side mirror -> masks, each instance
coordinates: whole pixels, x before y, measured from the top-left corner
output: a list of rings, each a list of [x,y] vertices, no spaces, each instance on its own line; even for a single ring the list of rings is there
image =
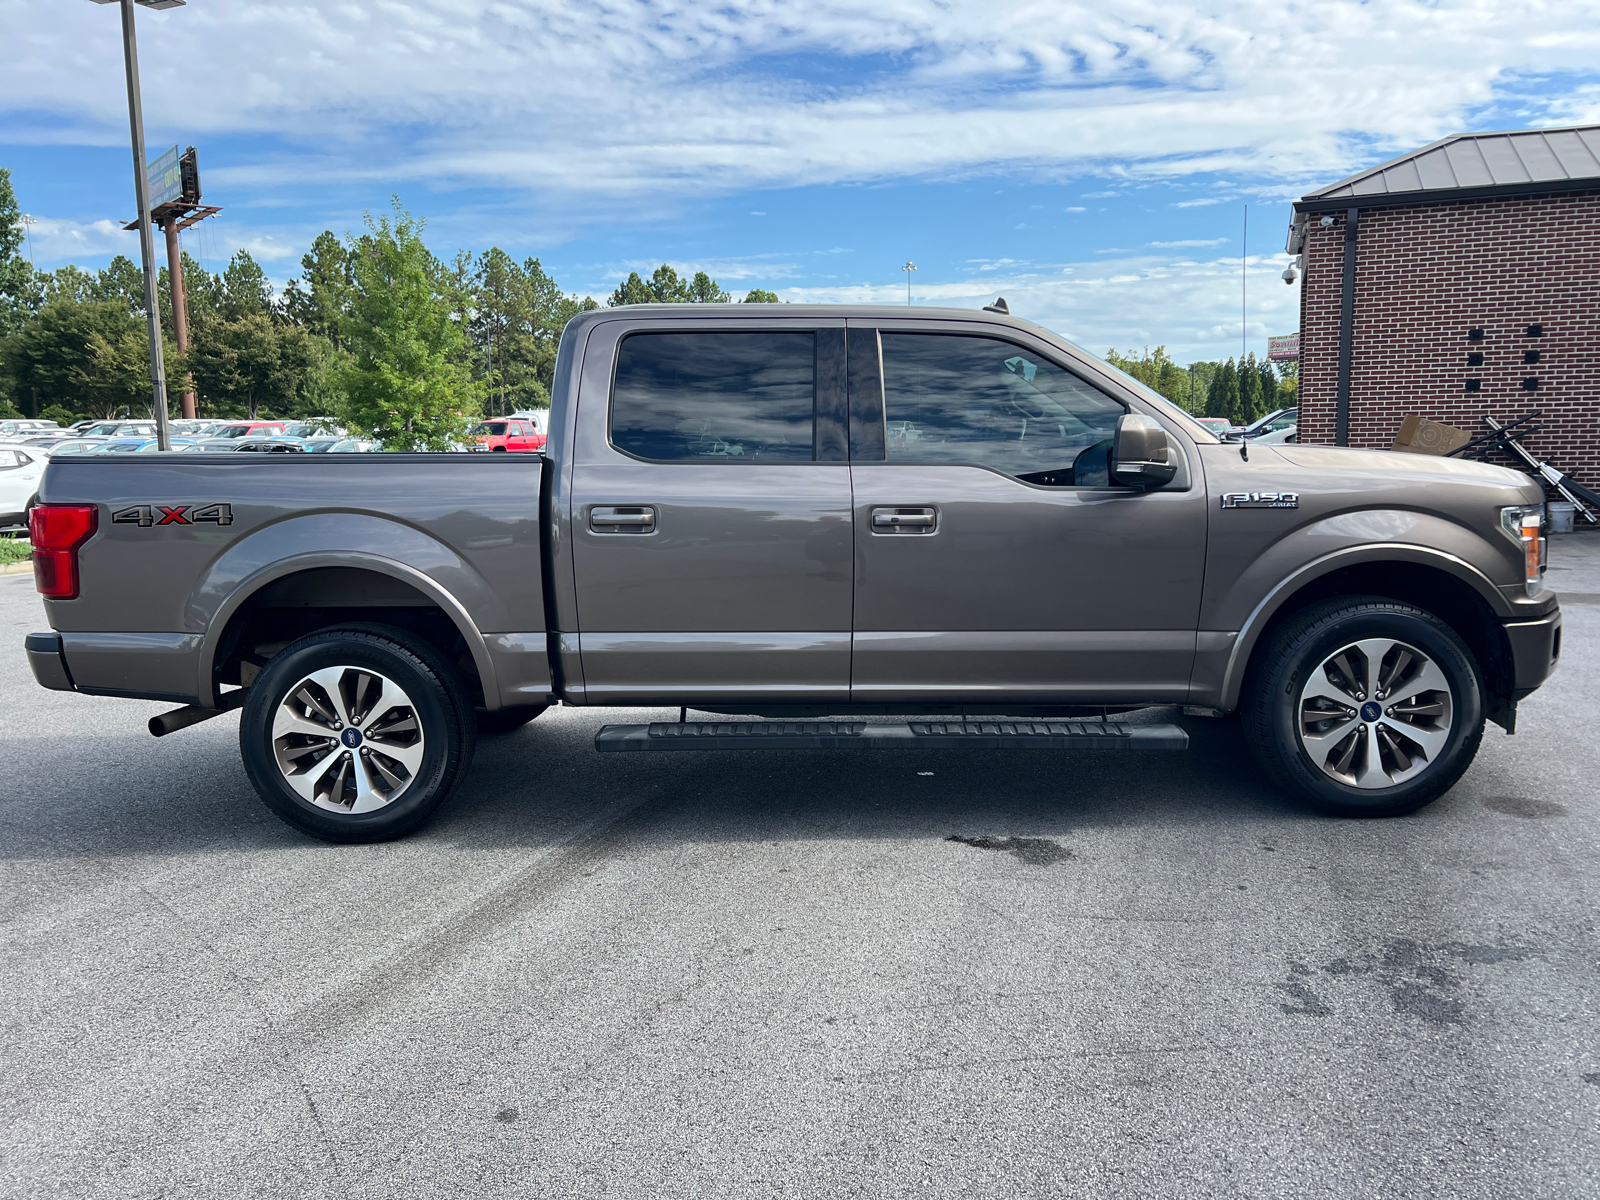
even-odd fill
[[[1151,417],[1129,413],[1119,418],[1114,435],[1109,473],[1113,481],[1120,484],[1145,489],[1160,487],[1172,481],[1176,474],[1176,465],[1169,452],[1166,430]]]

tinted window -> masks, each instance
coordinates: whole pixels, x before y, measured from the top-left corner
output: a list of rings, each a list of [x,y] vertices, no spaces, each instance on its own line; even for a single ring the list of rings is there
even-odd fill
[[[990,338],[949,335],[884,333],[881,338],[884,376],[887,457],[890,461],[980,464],[1033,483],[1054,486],[1107,486],[1110,444],[1122,406],[1068,372],[1008,342]]]
[[[635,334],[620,345],[612,410],[612,443],[619,449],[646,459],[712,461],[796,461],[813,459],[813,419],[815,380],[815,339],[812,333],[731,333]]]
[[[500,436],[506,433],[507,426],[505,422],[486,422],[480,424],[472,431],[474,436]]]

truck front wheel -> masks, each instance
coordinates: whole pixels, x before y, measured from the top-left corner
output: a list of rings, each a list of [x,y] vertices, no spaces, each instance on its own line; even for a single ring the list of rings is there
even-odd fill
[[[1472,761],[1482,738],[1485,711],[1482,682],[1474,660],[1457,634],[1440,619],[1413,605],[1377,597],[1348,597],[1317,604],[1289,618],[1274,634],[1251,671],[1242,712],[1247,738],[1256,759],[1277,786],[1314,807],[1331,815],[1373,817],[1405,815],[1423,807],[1454,786]]]
[[[273,658],[251,686],[240,723],[241,751],[246,771],[261,798],[278,817],[311,836],[338,843],[376,842],[404,836],[423,824],[456,784],[471,755],[475,734],[472,706],[455,675],[434,648],[400,630],[370,628],[321,631],[294,642]]]

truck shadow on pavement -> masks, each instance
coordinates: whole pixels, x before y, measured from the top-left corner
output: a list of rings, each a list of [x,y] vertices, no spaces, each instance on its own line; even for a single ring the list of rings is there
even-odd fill
[[[483,737],[465,781],[411,842],[436,840],[467,848],[538,848],[587,836],[589,827],[608,828],[629,812],[636,828],[647,811],[650,840],[739,841],[918,837],[1058,840],[1083,827],[1208,825],[1239,820],[1300,821],[1315,819],[1272,790],[1249,756],[1237,720],[1190,720],[1188,752],[936,751],[929,752],[773,751],[600,755],[593,748],[594,732],[619,714],[560,709],[513,733]],[[239,765],[232,717],[158,742],[129,739],[124,755],[108,740],[97,748],[116,762],[55,761],[48,772],[26,771],[5,816],[0,860],[244,852],[320,845],[279,822],[259,802]]]

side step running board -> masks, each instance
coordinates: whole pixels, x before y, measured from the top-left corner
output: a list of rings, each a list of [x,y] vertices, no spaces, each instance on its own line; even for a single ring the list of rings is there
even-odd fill
[[[596,736],[596,750],[603,752],[794,749],[947,749],[1186,750],[1189,737],[1184,729],[1170,724],[1139,725],[1098,721],[1001,721],[873,723],[847,721],[654,723],[647,725],[607,725]]]

